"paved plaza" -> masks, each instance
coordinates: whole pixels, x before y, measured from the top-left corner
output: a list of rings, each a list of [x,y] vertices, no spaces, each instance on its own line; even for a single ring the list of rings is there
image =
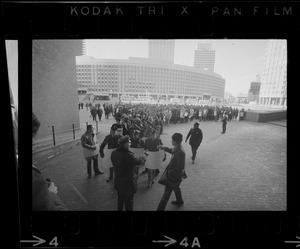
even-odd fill
[[[258,123],[243,121],[232,121],[228,122],[226,134],[221,134],[222,126],[221,122],[214,122],[208,121],[199,123],[204,136],[196,158],[195,165],[191,161],[191,150],[189,144],[183,142],[183,146],[186,152],[186,171],[188,178],[181,183],[181,188],[184,201],[184,205],[177,207],[170,202],[176,198],[173,192],[166,210],[202,211],[261,210],[274,210],[279,211],[286,210],[287,170],[287,129],[285,125],[276,125],[276,123]],[[98,211],[117,210],[117,193],[113,187],[113,183],[107,183],[108,169],[103,165],[99,155],[99,168],[103,170],[105,174],[88,179],[86,171],[86,163],[79,140],[73,148],[41,162],[36,165],[42,172],[44,176],[52,178],[58,187],[58,194],[69,210]],[[140,174],[138,181],[138,190],[134,197],[134,211],[154,211],[157,207],[165,188],[156,182],[149,190],[147,186],[147,174]],[[164,145],[171,147],[171,137],[173,133],[180,132],[185,137],[194,122],[165,126],[161,138]],[[98,137],[100,144],[109,132],[110,125],[115,121],[111,117],[100,130]],[[167,154],[167,158],[156,179],[157,181],[170,160],[170,154]]]

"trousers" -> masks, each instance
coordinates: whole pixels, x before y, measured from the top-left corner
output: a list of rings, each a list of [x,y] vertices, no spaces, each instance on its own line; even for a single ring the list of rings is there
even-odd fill
[[[197,151],[199,147],[199,145],[191,145],[192,155],[192,159],[194,162],[197,152]]]
[[[87,172],[90,176],[91,174],[91,166],[93,160],[93,167],[94,173],[98,173],[100,172],[98,166],[98,155],[95,155],[95,156],[87,158],[86,157],[87,163]]]
[[[226,123],[223,123],[222,126],[222,132],[225,133],[226,131]]]
[[[173,190],[175,190],[174,191],[176,198],[177,201],[181,202],[183,201],[181,191],[179,187],[180,183],[177,187],[173,188],[166,186],[165,189],[164,193],[161,199],[157,209],[159,211],[164,211],[167,204],[171,195]]]
[[[125,210],[128,211],[133,211],[133,201],[134,193],[127,193],[120,190],[118,190],[118,205],[117,203],[118,207],[118,211],[123,211],[123,208],[125,204]]]

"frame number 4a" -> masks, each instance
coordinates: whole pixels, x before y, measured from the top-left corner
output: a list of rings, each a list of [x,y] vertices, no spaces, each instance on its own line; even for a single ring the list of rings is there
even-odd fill
[[[201,248],[201,246],[198,238],[196,237],[194,237],[191,247],[192,248],[196,247]],[[179,245],[182,246],[187,247],[189,246],[188,239],[186,236],[180,243]]]

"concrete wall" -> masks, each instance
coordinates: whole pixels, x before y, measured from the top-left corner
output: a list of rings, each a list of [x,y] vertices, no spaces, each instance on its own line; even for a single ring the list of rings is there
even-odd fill
[[[32,64],[32,99],[33,111],[41,123],[37,138],[42,138],[51,134],[51,128],[53,124],[56,131],[68,129],[72,129],[72,123],[76,123],[76,127],[79,127],[78,96],[77,91],[76,68],[76,63],[75,56],[80,54],[81,41],[55,40],[34,40],[32,47],[33,51]]]
[[[287,119],[287,111],[285,110],[283,111],[278,111],[262,112],[250,111],[246,111],[245,120],[248,121],[257,122],[261,122],[274,121]]]

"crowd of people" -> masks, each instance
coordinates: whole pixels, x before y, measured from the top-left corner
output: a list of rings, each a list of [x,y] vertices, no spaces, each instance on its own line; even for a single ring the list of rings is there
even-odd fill
[[[121,103],[111,104],[103,103],[102,105],[99,103],[91,104],[93,103],[86,103],[86,107],[94,121],[96,121],[98,115],[98,120],[101,121],[102,116],[104,113],[107,120],[111,116],[121,119],[128,125],[133,121],[147,122],[148,120],[160,123],[161,121],[163,125],[182,123],[186,123],[195,119],[199,120],[200,122],[205,121],[216,121],[221,120],[226,114],[227,118],[227,121],[236,120],[243,120],[245,115],[244,108],[238,109],[230,106],[210,105],[181,105],[177,104],[169,105],[147,104],[130,104],[119,102]],[[79,109],[83,109],[83,103],[79,103]]]
[[[117,209],[122,211],[125,205],[125,210],[133,210],[133,197],[138,187],[137,183],[139,174],[139,169],[145,166],[145,170],[141,173],[148,173],[148,188],[152,187],[155,178],[160,172],[160,164],[166,160],[166,152],[172,154],[171,160],[161,176],[158,182],[165,185],[165,191],[157,210],[164,210],[171,194],[173,189],[177,200],[172,202],[175,206],[184,204],[179,186],[181,181],[187,177],[185,173],[185,153],[182,147],[183,135],[179,133],[173,134],[172,139],[173,148],[164,147],[160,136],[163,132],[164,127],[171,124],[186,123],[196,120],[197,121],[187,134],[185,142],[189,141],[192,153],[192,162],[194,163],[197,151],[203,139],[203,135],[198,122],[215,121],[222,120],[222,133],[225,133],[227,121],[240,119],[244,117],[244,110],[225,106],[210,106],[206,105],[198,106],[176,105],[127,104],[121,103],[113,105],[95,103],[95,105],[88,105],[86,106],[95,120],[93,113],[99,114],[104,108],[107,119],[110,114],[115,118],[115,122],[111,127],[110,131],[101,143],[97,140],[93,125],[88,125],[86,131],[81,138],[81,143],[83,150],[83,155],[86,160],[88,178],[91,178],[92,170],[92,164],[95,175],[105,174],[98,167],[98,156],[100,153],[101,158],[107,157],[109,164],[104,166],[109,168],[109,175],[106,182],[114,182],[114,187],[118,193],[118,202]],[[49,196],[55,197],[54,206],[58,205],[60,209],[64,209],[63,204],[58,199],[57,190],[53,190],[53,184],[49,184],[45,179],[41,180],[45,186],[49,186]],[[142,152],[138,156],[131,151],[133,148],[138,149]],[[37,175],[37,170],[33,167],[33,174]],[[154,155],[149,160],[148,154]],[[84,107],[80,103],[79,108]],[[153,160],[156,156],[159,160]],[[101,121],[102,112],[99,117]]]
[[[164,126],[172,124],[185,123],[197,120],[186,136],[185,142],[189,141],[192,153],[192,163],[194,163],[197,151],[203,139],[203,135],[198,122],[213,121],[222,120],[222,133],[225,133],[227,121],[235,120],[242,115],[243,110],[222,106],[191,106],[173,105],[129,104],[119,103],[111,107],[111,114],[115,119],[116,123],[111,126],[110,132],[104,139],[100,146],[99,153],[102,158],[109,157],[109,165],[105,165],[109,170],[109,175],[106,182],[114,182],[114,186],[118,193],[118,210],[122,210],[124,205],[126,210],[133,210],[133,196],[137,189],[137,181],[140,167],[145,167],[142,173],[148,173],[148,189],[155,183],[155,178],[160,172],[160,165],[152,165],[153,161],[147,158],[148,153],[154,153],[162,150],[174,154],[176,150],[164,147],[160,136],[163,132]],[[158,210],[164,210],[170,191],[174,190],[177,199],[173,204],[183,204],[181,193],[179,188],[175,187],[166,187],[164,196],[162,201],[159,205]],[[116,155],[121,158],[122,153],[128,153],[134,148],[141,148],[145,153],[140,155],[130,154],[132,158],[131,161],[119,160]],[[182,179],[185,174],[184,169],[184,162],[180,161],[180,173],[177,172],[177,180]],[[182,136],[180,133],[181,139],[177,139],[177,145],[180,145],[180,152],[182,149],[185,159],[185,154],[181,146]],[[130,181],[130,189],[119,183],[124,181]],[[87,160],[88,176],[90,179],[90,158]],[[166,160],[166,154],[165,152],[161,162],[155,161],[156,164],[159,164]],[[104,148],[106,148],[108,155],[105,155]],[[128,173],[125,169],[126,168],[132,173]],[[126,143],[127,150],[123,148]],[[99,169],[96,167],[95,175]],[[130,193],[125,193],[127,188]],[[174,147],[176,143],[172,140]],[[177,159],[172,156],[173,161]],[[82,140],[82,145],[84,148],[84,143]],[[93,139],[88,140],[93,142]],[[94,146],[95,151],[97,146]],[[156,154],[158,158],[159,153]]]

